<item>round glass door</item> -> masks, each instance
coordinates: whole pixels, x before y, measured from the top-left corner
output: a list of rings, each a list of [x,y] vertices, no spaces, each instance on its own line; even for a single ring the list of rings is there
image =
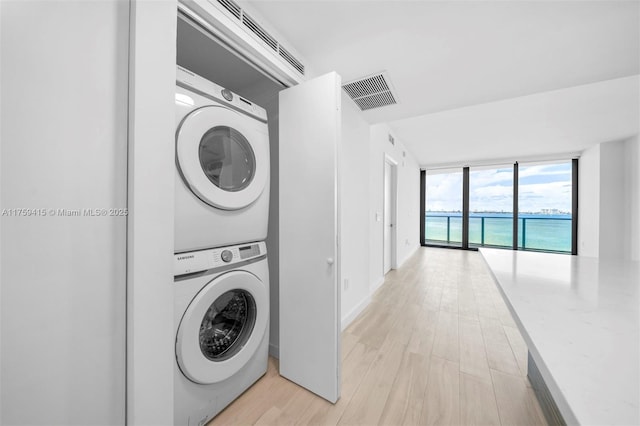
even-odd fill
[[[238,270],[225,273],[206,284],[193,298],[186,309],[178,325],[175,348],[178,365],[184,376],[195,383],[208,384],[220,382],[239,372],[257,351],[267,332],[269,309],[268,291],[266,285],[252,273]]]
[[[234,289],[224,293],[213,302],[205,314],[200,326],[199,337],[200,348],[204,356],[211,361],[223,361],[232,357],[244,346],[252,332],[255,323],[256,313],[256,305],[252,296],[246,290]]]
[[[233,192],[240,191],[246,188],[252,181],[255,171],[256,162],[254,153],[248,141],[239,131],[227,126],[216,126],[205,133],[200,141],[199,150],[199,158],[202,169],[209,180],[215,185],[223,190]]]

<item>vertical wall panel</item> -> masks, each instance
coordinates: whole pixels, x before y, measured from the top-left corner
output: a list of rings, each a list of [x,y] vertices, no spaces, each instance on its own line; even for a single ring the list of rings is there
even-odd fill
[[[2,207],[10,211],[1,218],[2,362],[1,366],[2,424],[55,425],[125,424],[125,316],[126,216],[109,215],[109,209],[127,208],[127,109],[129,4],[125,1],[78,2],[18,2],[2,1],[1,8],[1,88],[2,132],[0,193]],[[84,209],[107,209],[107,215],[92,216]],[[17,213],[11,213],[11,209],[38,209]]]
[[[132,0],[130,77],[128,190],[130,213],[127,232],[128,243],[127,262],[127,425],[173,425],[173,376],[175,365],[175,340],[173,306],[174,195],[175,145],[175,80],[177,2],[168,0],[160,1]]]

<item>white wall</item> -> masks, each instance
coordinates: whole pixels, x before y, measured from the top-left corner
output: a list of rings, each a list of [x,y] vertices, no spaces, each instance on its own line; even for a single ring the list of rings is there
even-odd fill
[[[598,144],[584,151],[579,159],[578,168],[579,172],[578,181],[578,198],[579,202],[578,215],[578,254],[584,256],[595,257],[599,257],[599,220],[600,214],[599,210],[600,202],[600,145]]]
[[[584,151],[579,160],[579,216],[578,221],[579,255],[606,258],[622,258],[638,260],[638,242],[640,238],[640,211],[638,197],[640,190],[640,179],[638,175],[639,156],[638,135],[625,140],[602,143]]]
[[[342,91],[342,136],[340,156],[339,160],[340,164],[341,234],[341,257],[342,261],[341,274],[342,281],[341,306],[342,325],[343,329],[364,309],[370,300],[369,283],[369,225],[368,221],[369,201],[369,150],[370,126],[364,119],[360,110],[346,94]]]
[[[415,251],[420,245],[419,230],[421,217],[419,204],[420,202],[420,169],[418,164],[414,157],[402,146],[403,151],[406,152],[406,156],[401,160],[399,165],[398,198],[398,211],[397,244],[396,242],[397,252],[398,266],[402,265]]]
[[[383,224],[382,219],[383,203],[384,158],[385,153],[398,163],[397,184],[397,205],[396,242],[397,252],[396,256],[398,268],[419,246],[419,225],[420,221],[419,202],[419,167],[411,153],[406,150],[402,142],[396,138],[395,145],[390,144],[388,136],[393,133],[386,124],[377,124],[370,127],[369,174],[369,216],[368,220],[370,236],[369,263],[369,274],[370,290],[374,291],[383,281]],[[380,221],[376,220],[379,215]]]
[[[640,162],[640,137],[637,135],[625,141],[624,169],[625,171],[626,202],[623,210],[626,214],[625,221],[628,225],[629,238],[627,246],[625,250],[629,254],[629,258],[636,261],[640,261]]]
[[[624,183],[624,176],[626,172],[623,167],[624,163],[624,141],[600,143],[600,197],[599,206],[600,210],[599,227],[599,258],[624,258],[625,241],[628,235],[624,218],[624,200],[626,193]]]
[[[115,425],[125,423],[125,311],[126,217],[52,216],[48,209],[121,208],[127,207],[127,109],[128,3],[115,1],[90,2],[2,2],[1,6],[1,49],[1,204],[4,209],[27,208],[46,209],[46,216],[2,216],[1,293],[2,403],[0,424],[104,424]]]

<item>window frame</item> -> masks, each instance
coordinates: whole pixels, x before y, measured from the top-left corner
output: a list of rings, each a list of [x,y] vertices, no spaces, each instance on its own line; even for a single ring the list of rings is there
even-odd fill
[[[420,242],[422,247],[430,247],[445,248],[477,251],[479,247],[469,247],[469,207],[470,203],[469,199],[470,195],[469,190],[469,166],[462,166],[463,179],[462,192],[462,201],[463,205],[462,216],[462,244],[457,246],[442,244],[427,243],[425,232],[426,196],[426,168],[421,168],[420,173]],[[578,255],[578,210],[579,206],[578,191],[579,182],[578,177],[579,158],[571,158],[571,165],[572,184],[571,197],[572,210],[571,215],[571,252],[557,252],[549,250],[534,250],[536,251],[574,255]],[[511,250],[520,250],[518,246],[519,233],[518,230],[518,211],[519,205],[518,201],[519,191],[519,164],[517,160],[513,164],[513,237]],[[448,170],[454,169],[447,166]],[[563,160],[557,159],[558,163]]]

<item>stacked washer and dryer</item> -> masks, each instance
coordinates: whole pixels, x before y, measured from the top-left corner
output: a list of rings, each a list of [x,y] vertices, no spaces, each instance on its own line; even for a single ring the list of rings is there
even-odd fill
[[[174,268],[175,324],[175,425],[203,425],[223,409],[262,376],[267,370],[269,332],[269,285],[266,247],[264,241],[267,235],[269,200],[269,143],[266,111],[253,103],[179,66],[177,70],[176,105],[175,247]]]

